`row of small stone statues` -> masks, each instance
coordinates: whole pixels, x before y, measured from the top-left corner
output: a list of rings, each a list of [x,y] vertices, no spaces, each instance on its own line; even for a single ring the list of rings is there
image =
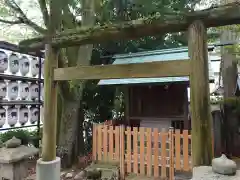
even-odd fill
[[[33,100],[38,99],[39,93],[39,87],[37,83],[20,82],[16,81],[0,81],[0,99],[15,100]],[[43,84],[41,84],[41,92],[43,92]],[[43,101],[43,93],[41,93],[41,98]]]
[[[7,107],[6,109],[2,107],[0,109],[0,128],[7,124],[11,127],[13,127],[18,123],[22,126],[28,123],[28,122],[31,124],[35,124],[38,120],[39,113],[39,109],[35,106],[30,107],[26,106],[21,106],[19,107]],[[41,113],[43,110],[43,108],[41,108]]]
[[[17,55],[17,53],[12,52],[4,50],[0,50],[0,73],[4,73],[8,71],[9,72],[13,74],[18,74],[24,76],[28,75],[32,77],[34,77],[38,75],[39,73],[39,61],[36,57],[32,57],[24,55]],[[43,78],[44,72],[44,60],[42,59],[41,65],[42,71],[41,75],[42,75]]]

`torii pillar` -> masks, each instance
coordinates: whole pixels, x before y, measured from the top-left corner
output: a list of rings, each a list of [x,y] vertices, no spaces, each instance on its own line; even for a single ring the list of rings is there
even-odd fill
[[[207,40],[207,29],[201,21],[195,21],[188,27],[188,44],[190,61],[191,65],[190,82],[190,97],[192,127],[192,163],[193,167],[200,166],[207,166],[211,165],[212,157],[213,159],[212,142],[212,119],[210,109],[209,79],[208,57]]]
[[[60,174],[61,162],[59,157],[56,157],[56,141],[57,119],[57,83],[53,77],[54,73],[54,69],[57,68],[58,62],[58,54],[57,50],[51,47],[51,45],[47,44],[45,50],[46,51],[44,73],[45,74],[44,81],[44,114],[43,131],[42,152],[42,156],[37,162],[36,174],[37,176],[36,180],[60,180]]]

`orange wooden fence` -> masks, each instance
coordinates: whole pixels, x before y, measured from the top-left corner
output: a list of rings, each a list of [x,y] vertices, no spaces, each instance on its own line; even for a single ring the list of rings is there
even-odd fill
[[[124,178],[126,174],[131,173],[150,176],[165,178],[173,179],[175,170],[186,171],[191,171],[191,137],[189,134],[188,130],[184,130],[181,134],[179,130],[168,129],[167,131],[163,129],[160,133],[158,129],[145,128],[143,127],[138,128],[134,127],[132,130],[131,127],[100,125],[93,125],[93,160],[109,162],[117,161],[120,165],[120,173],[122,178]]]

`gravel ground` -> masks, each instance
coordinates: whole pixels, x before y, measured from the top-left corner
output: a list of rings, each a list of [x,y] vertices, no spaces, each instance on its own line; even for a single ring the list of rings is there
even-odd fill
[[[68,177],[73,177],[80,172],[81,172],[81,169],[73,168],[74,169],[66,170],[62,171],[61,174],[61,180],[67,180],[72,179]],[[29,175],[27,179],[26,177],[26,180],[35,180],[36,178],[36,173],[35,168],[36,164],[36,160],[30,160],[28,164],[29,167],[28,170]],[[188,180],[192,178],[192,173],[186,173],[176,172],[175,175],[175,180]],[[236,160],[237,165],[239,170],[240,170],[240,159],[238,160]],[[219,177],[214,177],[215,179],[222,180],[221,177],[217,176]],[[195,180],[205,180],[200,178]],[[240,180],[240,176],[239,179],[236,179],[237,180]],[[228,180],[232,180],[230,179],[225,179]],[[202,171],[206,171],[206,168],[205,170]],[[238,173],[240,173],[239,171]]]
[[[236,175],[232,176],[221,175],[219,174],[213,173],[212,168],[211,166],[203,166],[195,168],[194,167],[193,174],[193,179],[191,180],[239,180],[240,178],[240,170],[237,171]]]
[[[82,168],[77,168],[80,166],[76,165],[74,166],[72,167],[74,168],[62,170],[61,175],[61,180],[69,180],[74,179],[75,176],[82,171]],[[28,169],[28,178],[27,176],[25,180],[36,180],[36,162],[38,158],[36,156],[36,158],[29,160],[28,165],[27,163]],[[85,166],[86,166],[90,164],[85,164]]]

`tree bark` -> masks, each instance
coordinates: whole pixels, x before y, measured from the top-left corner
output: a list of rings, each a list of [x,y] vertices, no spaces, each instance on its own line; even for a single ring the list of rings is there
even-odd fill
[[[221,47],[222,61],[222,75],[224,91],[224,99],[235,97],[235,95],[237,76],[238,72],[237,71],[237,63],[236,56],[228,52],[225,47]],[[225,104],[224,107],[224,118],[222,126],[223,128],[222,133],[223,131],[223,146],[224,148],[223,153],[225,153],[229,156],[232,156],[232,150],[236,148],[235,146],[234,148],[234,137],[236,136],[237,126],[237,122],[238,120],[236,116],[232,111],[232,108]],[[220,40],[222,43],[232,41],[236,41],[237,37],[237,33],[232,31],[231,26],[229,26],[223,30],[221,34]],[[221,0],[221,3],[223,4],[232,3],[236,1],[234,0]]]
[[[64,47],[77,46],[87,44],[102,43],[108,41],[118,40],[125,39],[132,39],[139,38],[145,36],[156,35],[162,33],[167,33],[185,31],[188,27],[193,21],[201,19],[207,28],[210,27],[222,26],[226,25],[237,24],[240,22],[240,6],[239,2],[232,3],[222,6],[210,8],[206,10],[192,12],[186,13],[182,13],[178,11],[169,13],[161,12],[156,13],[156,15],[122,23],[118,24],[109,24],[97,26],[89,28],[91,26],[87,26],[80,28],[67,30],[62,32],[58,33],[52,37],[52,43],[53,47]],[[42,36],[42,37],[21,41],[19,44],[21,48],[30,49],[41,49],[44,45],[48,37]]]
[[[79,156],[84,154],[84,143],[83,128],[83,124],[85,116],[81,104],[83,93],[85,86],[85,81],[73,81],[74,88],[72,90],[68,88],[66,94],[65,91],[63,96],[64,100],[62,110],[61,125],[60,129],[61,129],[59,136],[59,144],[58,152],[63,156],[63,167],[69,167],[73,165],[77,161]],[[67,48],[67,56],[69,65],[89,65],[91,60],[93,45],[87,45],[79,47],[71,48]],[[84,25],[93,26],[95,22],[95,18],[94,13],[95,9],[94,6],[94,0],[84,0],[82,5],[85,12],[82,17],[82,22]]]
[[[80,106],[79,101],[65,101],[64,106],[62,112],[59,140],[57,152],[61,156],[62,160],[62,167],[69,167],[73,164],[74,160],[78,155],[79,154],[75,154],[76,151],[73,146],[77,139],[76,134],[79,125],[78,121],[79,121],[78,117],[79,113],[78,111]]]
[[[188,33],[189,33],[188,40],[189,56],[191,60],[191,66],[192,68],[190,76],[190,96],[191,100],[190,102],[191,108],[192,130],[192,163],[193,167],[204,165],[210,165],[213,157],[212,150],[212,119],[210,111],[209,79],[208,60],[207,39],[207,31],[205,25],[200,21],[196,21],[189,26]]]

